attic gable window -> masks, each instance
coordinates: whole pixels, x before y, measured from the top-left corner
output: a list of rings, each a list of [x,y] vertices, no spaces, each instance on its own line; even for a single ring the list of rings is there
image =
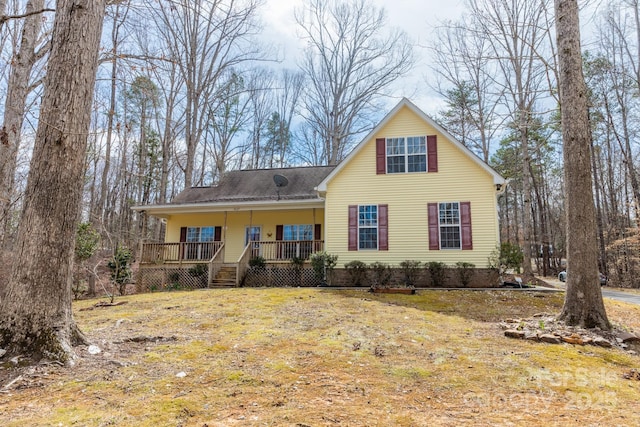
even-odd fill
[[[387,160],[387,173],[426,172],[427,159],[426,144],[426,138],[423,136],[420,137],[394,138],[387,138],[386,144]]]
[[[437,153],[437,139],[436,135],[431,135],[427,136],[419,136],[384,138],[376,138],[376,170],[378,174],[416,173],[423,172],[438,172]]]

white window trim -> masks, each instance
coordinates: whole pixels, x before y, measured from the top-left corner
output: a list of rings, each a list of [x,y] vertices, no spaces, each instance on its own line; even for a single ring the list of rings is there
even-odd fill
[[[364,204],[362,205],[358,205],[357,216],[357,235],[358,251],[377,251],[379,247],[379,204]],[[376,206],[376,223],[375,227],[373,226],[360,226],[360,207],[368,207],[370,206]],[[360,232],[361,228],[371,229],[375,228],[376,244],[375,248],[362,248],[360,245]]]
[[[385,170],[386,174],[395,174],[399,175],[404,174],[427,173],[429,169],[428,156],[427,135],[409,135],[411,136],[393,137],[385,138]],[[411,138],[423,138],[425,150],[424,156],[425,160],[425,171],[409,171],[409,160],[408,139]],[[394,140],[394,139],[403,141],[404,147],[404,155],[388,155],[388,146],[389,140]],[[389,172],[388,161],[389,157],[395,158],[404,157],[404,172]],[[410,154],[412,156],[423,155],[421,154]]]
[[[461,202],[459,201],[445,201],[441,202],[438,202],[438,224],[439,242],[440,250],[462,250],[462,223],[461,212],[460,208]],[[458,224],[442,224],[440,216],[440,206],[443,204],[457,204],[458,208]],[[458,248],[448,247],[443,247],[442,244],[443,243],[442,228],[453,228],[458,227],[459,243]]]

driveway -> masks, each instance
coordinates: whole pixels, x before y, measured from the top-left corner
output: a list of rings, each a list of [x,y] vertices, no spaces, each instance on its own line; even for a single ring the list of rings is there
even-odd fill
[[[604,288],[602,288],[602,293],[603,297],[609,298],[629,303],[640,305],[640,295],[625,292],[621,291],[617,291]]]
[[[621,301],[633,304],[640,305],[640,294],[635,294],[628,292],[613,290],[606,287],[601,287],[603,297]],[[566,284],[555,279],[546,278],[545,280],[550,284],[559,289],[566,290]]]

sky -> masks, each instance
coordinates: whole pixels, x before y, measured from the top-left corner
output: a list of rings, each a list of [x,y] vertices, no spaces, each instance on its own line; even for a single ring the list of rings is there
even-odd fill
[[[415,52],[417,60],[414,70],[397,84],[393,94],[398,98],[390,101],[390,108],[405,95],[427,114],[434,116],[444,107],[444,100],[428,84],[436,84],[429,75],[430,71],[428,64],[429,52],[426,47],[431,39],[433,29],[445,21],[458,20],[466,10],[463,0],[372,0],[375,5],[384,8],[387,14],[389,27],[403,28],[416,44]],[[284,56],[283,66],[296,69],[296,59],[301,53],[303,45],[298,36],[299,31],[294,18],[294,9],[302,7],[306,0],[265,0],[266,4],[263,10],[264,40],[279,47]],[[590,36],[593,32],[593,20],[596,12],[601,12],[609,0],[579,0],[580,7],[584,8],[581,13],[583,48],[588,48]]]
[[[394,93],[398,98],[391,101],[391,108],[402,96],[407,96],[420,108],[428,114],[435,115],[442,106],[442,99],[429,88],[425,79],[429,71],[427,64],[428,51],[423,46],[427,44],[433,27],[446,20],[457,20],[464,11],[463,0],[372,0],[379,7],[384,7],[387,14],[388,26],[402,28],[418,46],[415,50],[417,61],[413,72],[398,83]],[[296,59],[301,53],[303,45],[298,36],[299,31],[294,17],[294,9],[302,7],[304,0],[265,0],[267,5],[263,9],[264,40],[281,48],[284,67],[296,68]]]

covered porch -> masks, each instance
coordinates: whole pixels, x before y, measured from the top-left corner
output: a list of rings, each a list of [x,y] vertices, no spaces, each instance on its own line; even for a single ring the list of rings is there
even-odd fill
[[[313,253],[324,251],[324,240],[302,240],[272,241],[252,240],[245,247],[241,254],[235,262],[225,262],[225,243],[221,241],[203,242],[142,243],[140,259],[140,280],[145,280],[144,276],[155,270],[163,271],[161,276],[156,275],[155,282],[159,280],[163,283],[156,283],[155,287],[165,287],[172,282],[184,282],[188,288],[195,288],[221,286],[240,286],[253,258],[260,258],[268,265],[279,264],[285,266],[293,264],[294,259],[298,262],[306,262]]]

